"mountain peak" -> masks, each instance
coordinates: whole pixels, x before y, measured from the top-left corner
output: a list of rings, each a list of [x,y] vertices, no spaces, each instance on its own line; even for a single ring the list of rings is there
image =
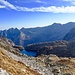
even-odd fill
[[[51,25],[61,25],[61,23],[54,23]]]
[[[20,45],[26,46],[26,45],[34,43],[45,42],[58,40],[62,40],[67,33],[73,28],[75,27],[75,22],[69,22],[65,24],[56,23],[52,23],[54,24],[48,26],[39,28],[40,27],[36,28],[24,28],[24,27],[19,30],[20,29],[15,28],[11,28],[5,31],[0,31],[0,35],[12,40],[15,44]]]

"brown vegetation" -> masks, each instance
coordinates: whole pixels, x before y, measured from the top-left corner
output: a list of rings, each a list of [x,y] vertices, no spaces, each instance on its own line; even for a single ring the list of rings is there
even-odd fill
[[[13,74],[14,75],[41,75],[35,71],[34,71],[30,69],[24,64],[22,62],[13,60],[13,59],[8,57],[1,49],[0,52],[0,68],[4,69],[5,70],[9,73]]]

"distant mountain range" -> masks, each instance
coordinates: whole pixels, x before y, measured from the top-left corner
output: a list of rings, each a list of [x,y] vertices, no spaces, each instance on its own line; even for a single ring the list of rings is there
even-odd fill
[[[54,24],[44,27],[30,28],[21,28],[20,30],[16,28],[14,29],[15,28],[11,28],[7,30],[0,30],[0,36],[2,36],[12,40],[15,44],[19,45],[26,46],[29,44],[38,43],[42,42],[46,42],[60,40],[65,39],[66,41],[65,37],[69,36],[70,29],[72,31],[71,29],[75,27],[75,22],[70,22],[65,24],[55,23]]]

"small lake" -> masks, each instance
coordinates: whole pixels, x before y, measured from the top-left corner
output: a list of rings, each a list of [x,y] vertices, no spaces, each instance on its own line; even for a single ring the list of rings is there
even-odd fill
[[[22,54],[26,54],[28,56],[33,56],[33,57],[37,56],[37,51],[30,51],[22,50],[21,52]]]

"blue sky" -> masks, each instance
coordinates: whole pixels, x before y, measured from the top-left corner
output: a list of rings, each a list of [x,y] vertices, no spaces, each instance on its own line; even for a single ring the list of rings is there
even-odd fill
[[[40,27],[50,25],[55,22],[57,23],[61,23],[63,24],[69,22],[75,22],[75,0],[0,0],[0,30],[3,29],[7,29],[12,27],[16,28],[15,27],[19,28],[26,27],[24,28],[35,27]]]

